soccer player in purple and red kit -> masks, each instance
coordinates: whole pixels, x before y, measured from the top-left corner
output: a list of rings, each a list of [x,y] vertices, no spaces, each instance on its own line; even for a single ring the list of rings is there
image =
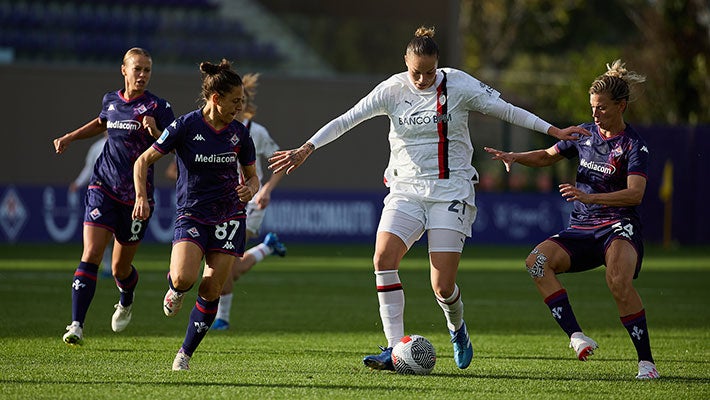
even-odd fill
[[[196,302],[191,312],[183,344],[176,355],[172,366],[173,370],[189,370],[190,358],[215,320],[223,284],[231,274],[231,267],[236,258],[243,256],[246,239],[246,204],[260,188],[255,164],[256,154],[254,144],[245,126],[233,119],[244,105],[244,93],[242,80],[226,59],[218,65],[204,61],[200,66],[203,76],[202,93],[205,103],[203,107],[178,118],[166,129],[156,143],[139,157],[134,166],[134,179],[136,195],[133,217],[139,220],[147,220],[152,212],[146,187],[148,167],[172,150],[176,152],[178,175],[176,186],[177,196],[177,213],[168,280],[169,288],[164,298],[163,309],[166,316],[174,316],[181,308],[185,293],[190,290],[198,278],[203,257],[205,264]]]
[[[608,71],[593,82],[589,90],[593,122],[581,125],[592,133],[591,137],[573,141],[562,140],[550,148],[520,153],[504,152],[490,148],[484,148],[497,160],[503,161],[508,171],[514,162],[533,167],[549,166],[563,159],[578,157],[580,161],[576,178],[576,185],[566,183],[559,185],[562,196],[575,204],[568,228],[538,244],[526,259],[527,269],[558,324],[567,334],[579,360],[585,361],[597,347],[597,343],[583,333],[573,312],[567,293],[555,275],[560,273],[586,271],[606,264],[606,281],[616,303],[622,324],[627,330],[636,350],[638,359],[637,379],[646,380],[659,378],[651,350],[645,312],[641,299],[633,284],[640,271],[644,252],[640,218],[636,208],[642,201],[646,186],[649,151],[644,141],[633,127],[624,122],[623,114],[629,104],[632,85],[645,81],[645,77],[626,69],[621,61],[617,59],[610,67],[607,63]]]
[[[125,81],[125,88],[104,94],[100,115],[81,127],[53,141],[57,155],[63,153],[74,140],[90,138],[108,131],[108,140],[96,162],[86,196],[83,235],[84,246],[81,261],[74,274],[72,285],[72,321],[63,337],[64,342],[70,345],[82,345],[84,321],[96,289],[97,273],[104,251],[111,239],[115,237],[112,261],[112,272],[121,295],[111,321],[112,331],[119,332],[124,330],[130,321],[135,288],[138,281],[138,274],[132,262],[140,242],[145,235],[148,220],[134,220],[131,215],[135,196],[132,175],[133,163],[175,118],[169,103],[147,91],[152,71],[152,58],[146,50],[132,47],[124,56],[121,71]],[[152,169],[148,174],[149,187],[148,198],[152,205],[153,175]]]

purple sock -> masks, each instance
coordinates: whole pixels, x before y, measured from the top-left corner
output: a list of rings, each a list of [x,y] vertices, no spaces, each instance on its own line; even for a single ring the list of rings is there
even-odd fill
[[[561,289],[544,299],[557,323],[567,334],[569,338],[573,333],[582,331],[577,321],[570,304],[567,293],[565,289]]]
[[[219,298],[210,302],[198,296],[194,307],[191,312],[185,338],[182,347],[185,354],[191,356],[207,333],[215,319],[219,303]]]
[[[135,286],[136,288],[138,281],[138,275],[137,271],[134,266],[131,266],[132,269],[130,275],[124,279],[120,280],[115,278],[116,284],[120,292],[120,302],[122,306],[127,307],[133,303]]]
[[[645,360],[646,361],[654,362],[651,351],[646,318],[644,308],[640,312],[622,317],[620,317],[622,323],[627,330],[636,349],[639,361]]]
[[[72,321],[78,321],[83,326],[86,315],[95,293],[96,289],[97,274],[98,270],[98,265],[84,262],[80,262],[74,274],[72,284]]]

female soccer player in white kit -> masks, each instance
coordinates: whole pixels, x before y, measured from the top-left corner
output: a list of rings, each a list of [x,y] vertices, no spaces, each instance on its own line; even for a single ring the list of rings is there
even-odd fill
[[[456,282],[458,266],[465,239],[470,233],[476,214],[474,185],[478,180],[478,173],[471,163],[473,152],[468,126],[468,112],[475,111],[494,116],[511,123],[560,138],[570,139],[589,134],[586,130],[574,126],[560,130],[533,114],[500,99],[498,92],[462,71],[450,68],[438,68],[439,49],[433,38],[434,28],[419,27],[409,43],[404,57],[407,71],[394,75],[380,84],[352,108],[323,127],[298,149],[277,152],[270,160],[273,173],[284,170],[289,173],[302,164],[313,151],[336,139],[361,122],[379,115],[387,115],[390,119],[389,139],[391,152],[388,166],[385,171],[385,182],[391,191],[385,199],[377,235],[373,259],[381,318],[388,344],[381,354],[366,356],[363,361],[368,368],[394,370],[390,350],[404,335],[403,315],[405,298],[398,272],[400,262],[408,249],[427,231],[432,288],[445,317],[453,345],[455,362],[460,369],[469,367],[473,352],[464,320],[462,296]]]

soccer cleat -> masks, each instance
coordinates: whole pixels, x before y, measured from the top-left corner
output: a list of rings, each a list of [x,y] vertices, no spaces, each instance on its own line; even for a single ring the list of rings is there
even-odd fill
[[[177,292],[172,289],[168,289],[164,298],[163,306],[163,310],[166,316],[173,316],[181,309],[184,297],[184,293]]]
[[[276,233],[270,232],[265,237],[263,243],[269,247],[270,247],[273,253],[283,258],[286,254],[287,249],[283,243],[279,241],[279,239]]]
[[[78,321],[74,321],[66,327],[67,332],[63,336],[63,340],[66,344],[70,345],[74,345],[81,346],[83,343],[83,329]]]
[[[185,371],[190,370],[189,363],[191,357],[185,354],[181,348],[176,355],[172,365],[172,371]]]
[[[598,348],[597,343],[592,339],[588,337],[581,332],[576,332],[571,335],[569,347],[574,349],[580,361],[586,361],[589,356],[593,355],[594,350]]]
[[[455,332],[449,331],[454,352],[454,359],[459,369],[465,369],[470,365],[473,355],[473,351],[472,347],[465,323]]]
[[[649,361],[641,360],[643,361],[639,361],[638,368],[639,371],[635,379],[642,380],[646,380],[657,379],[661,377],[657,370],[655,364]]]
[[[363,360],[364,365],[371,369],[378,370],[390,370],[395,371],[394,366],[392,362],[392,347],[385,348],[381,346],[379,346],[382,351],[380,355],[370,355],[366,356]]]
[[[228,330],[230,325],[226,320],[220,319],[219,318],[215,320],[210,329],[213,330]]]
[[[124,307],[120,302],[114,305],[115,311],[112,316],[111,323],[111,327],[114,332],[120,332],[124,330],[127,326],[131,320],[132,314],[132,305]]]

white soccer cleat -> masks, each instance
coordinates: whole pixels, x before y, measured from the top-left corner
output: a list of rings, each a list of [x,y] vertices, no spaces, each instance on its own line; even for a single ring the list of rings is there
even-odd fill
[[[184,297],[184,293],[177,292],[172,289],[168,289],[164,298],[163,306],[163,310],[166,316],[173,316],[181,309]]]
[[[63,336],[63,340],[66,344],[74,346],[74,345],[81,346],[83,343],[83,329],[78,321],[74,321],[66,327],[67,331]]]
[[[113,332],[120,332],[124,330],[127,326],[131,320],[132,314],[132,305],[124,307],[119,302],[115,306],[115,311],[112,316],[111,325]]]
[[[598,348],[597,343],[592,339],[588,337],[581,332],[576,332],[571,335],[569,347],[574,349],[577,355],[577,358],[581,361],[586,361],[589,356],[593,355],[594,350]]]
[[[635,379],[642,380],[649,380],[656,379],[660,378],[660,374],[658,372],[654,363],[647,361],[641,360],[638,365],[638,373]]]
[[[189,362],[191,357],[187,355],[180,350],[176,355],[172,365],[172,371],[185,371],[190,370],[189,366]]]

